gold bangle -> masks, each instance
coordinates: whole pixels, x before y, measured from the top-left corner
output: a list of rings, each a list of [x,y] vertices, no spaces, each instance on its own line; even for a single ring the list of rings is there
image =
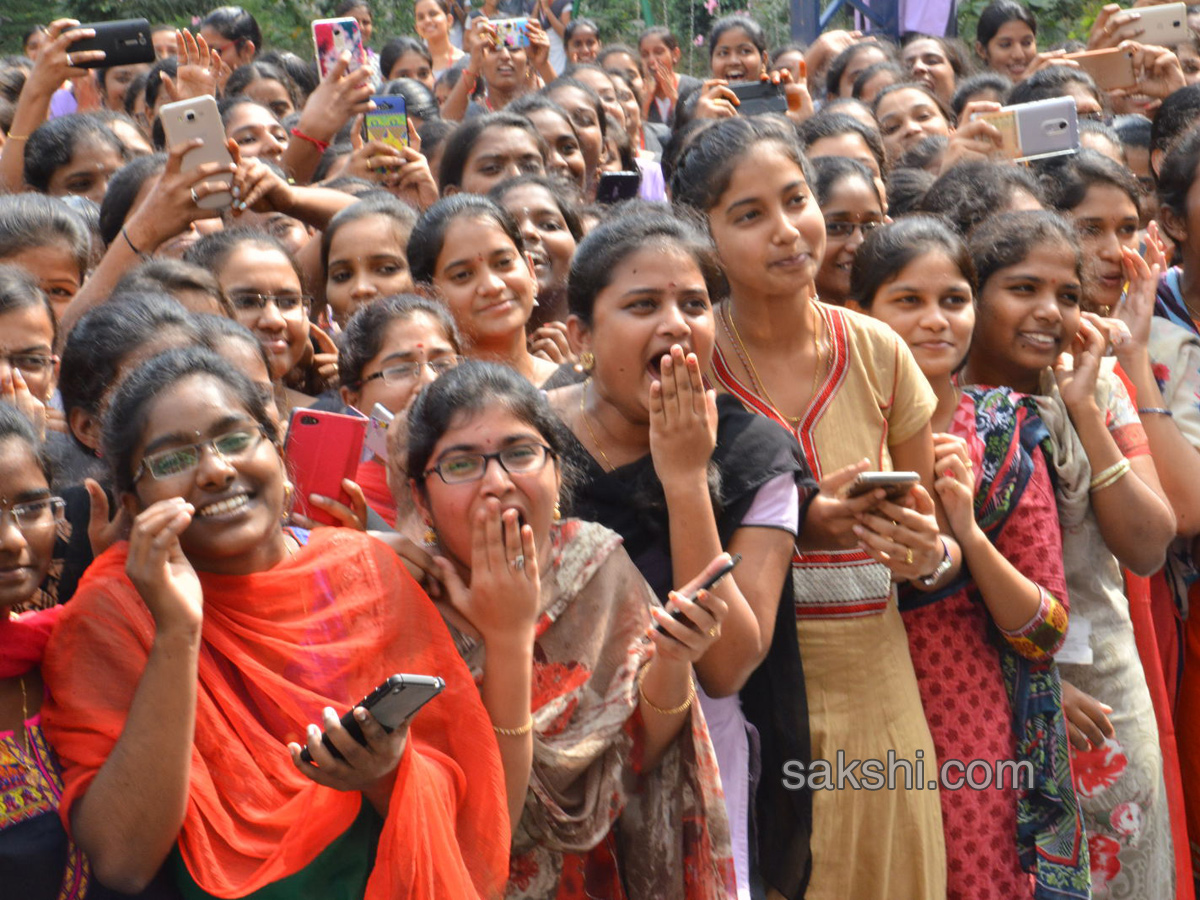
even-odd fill
[[[22,135],[12,134],[7,134],[5,137],[6,141],[27,141],[31,135],[26,134]]]
[[[1114,484],[1126,475],[1131,470],[1131,464],[1127,458],[1122,457],[1120,461],[1103,470],[1091,479],[1089,486],[1091,492],[1101,490]]]
[[[500,727],[493,724],[493,729],[495,733],[505,736],[516,737],[527,735],[533,730],[534,724],[532,715],[524,726],[512,729]]]
[[[674,708],[664,709],[654,704],[647,696],[644,690],[644,679],[650,663],[646,663],[639,672],[637,679],[638,691],[642,702],[648,706],[651,710],[663,716],[673,716],[681,714],[689,709],[695,698],[695,690],[694,683],[689,675],[688,695],[684,701]]]

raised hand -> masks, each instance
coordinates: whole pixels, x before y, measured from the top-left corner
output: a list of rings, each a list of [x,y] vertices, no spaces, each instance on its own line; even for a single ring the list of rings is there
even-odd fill
[[[867,554],[890,569],[895,581],[908,581],[928,575],[938,567],[946,552],[939,535],[934,503],[925,488],[918,483],[909,492],[911,507],[883,500],[873,510],[859,514],[859,524],[853,528],[860,541],[860,545]]]
[[[84,483],[90,502],[88,536],[94,558],[98,557],[113,544],[127,537],[130,529],[130,522],[128,514],[124,506],[119,507],[115,516],[110,517],[110,506],[108,498],[102,486],[96,481],[89,478]]]
[[[42,440],[45,436],[46,420],[46,405],[30,391],[20,370],[13,366],[0,379],[0,402],[5,402],[19,410],[33,425]]]
[[[974,500],[976,488],[974,468],[969,449],[966,443],[960,436],[937,432],[933,437],[935,457],[934,470],[936,478],[934,485],[951,528],[957,538],[961,541],[978,527],[974,514]]]
[[[721,636],[721,626],[728,613],[728,604],[720,596],[698,588],[729,561],[729,554],[722,553],[711,561],[694,579],[669,595],[669,608],[683,614],[683,621],[678,620],[666,609],[656,606],[651,607],[651,617],[654,624],[647,633],[661,655],[676,661],[691,664],[702,658],[707,651]],[[687,599],[695,594],[695,600]]]
[[[659,380],[651,384],[649,393],[650,447],[653,465],[660,481],[668,491],[673,484],[693,485],[695,476],[704,477],[716,443],[717,419],[715,392],[705,389],[698,360],[694,353],[685,354],[681,346],[676,344],[662,357]]]
[[[131,529],[126,572],[154,619],[159,632],[178,629],[197,630],[203,619],[203,595],[198,576],[181,548],[179,537],[191,523],[195,508],[179,496],[154,503],[136,516]]]
[[[215,50],[210,49],[203,36],[194,36],[187,28],[176,31],[176,43],[178,66],[176,76],[172,79],[166,72],[161,73],[163,88],[172,102],[207,95],[217,96],[221,90],[232,71]]]

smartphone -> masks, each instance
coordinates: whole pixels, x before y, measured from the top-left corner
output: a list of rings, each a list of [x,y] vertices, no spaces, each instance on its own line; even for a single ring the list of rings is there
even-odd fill
[[[1090,75],[1100,89],[1104,91],[1133,88],[1137,82],[1133,62],[1133,51],[1127,48],[1111,48],[1091,51],[1084,51],[1066,55],[1064,59],[1075,60],[1081,69]]]
[[[316,58],[321,79],[324,80],[337,63],[343,52],[349,51],[350,55],[349,71],[354,71],[365,65],[366,60],[359,23],[353,18],[322,19],[313,21],[311,26]]]
[[[285,455],[295,488],[294,497],[295,510],[316,522],[328,525],[340,524],[329,514],[310,505],[309,494],[318,494],[351,506],[351,500],[342,487],[343,479],[354,477],[360,462],[367,421],[363,418],[319,410],[295,409],[292,414],[285,443]]]
[[[408,721],[427,703],[444,690],[445,682],[441,677],[405,674],[396,674],[387,679],[356,705],[368,710],[385,730],[390,733]],[[360,725],[353,717],[353,707],[340,718],[340,724],[359,744],[366,744]],[[336,759],[343,760],[345,756],[332,744],[327,735],[323,735],[322,743]],[[305,746],[300,755],[305,762],[313,762],[309,750]]]
[[[1077,111],[1074,96],[1053,98],[1005,107],[996,112],[982,113],[976,116],[993,124],[1001,133],[1001,153],[1006,157],[1018,162],[1075,153],[1080,147]]]
[[[623,171],[621,172],[605,172],[601,174],[597,188],[596,201],[602,204],[614,204],[637,198],[640,188],[641,176],[639,172],[633,171]]]
[[[874,471],[861,473],[845,490],[844,495],[848,500],[881,488],[887,493],[884,499],[893,502],[901,498],[920,481],[919,473],[910,471]]]
[[[697,588],[695,593],[691,594],[688,598],[691,602],[696,602],[700,591],[709,591],[734,569],[741,560],[741,554],[734,554],[718,571]],[[672,618],[691,627],[691,624],[682,611],[676,609],[670,613]],[[663,634],[667,633],[660,623],[655,625],[656,629]]]
[[[495,40],[496,46],[505,46],[512,48],[529,47],[528,25],[529,19],[525,17],[492,20],[496,30],[496,36]]]
[[[728,85],[740,102],[737,107],[738,114],[744,116],[752,116],[770,113],[785,113],[787,109],[787,102],[782,86],[770,81],[761,80],[753,82],[736,83]]]
[[[382,460],[386,460],[388,455],[387,442],[388,428],[394,419],[394,415],[385,407],[377,402],[373,407],[367,423],[365,446],[377,457]]]
[[[106,55],[103,60],[78,64],[82,68],[104,68],[141,63],[154,63],[156,58],[151,38],[150,24],[146,18],[138,18],[78,25],[66,30],[78,28],[94,29],[96,33],[93,37],[80,40],[71,44],[67,49],[73,54],[85,51],[103,50]]]
[[[401,95],[372,95],[372,100],[376,108],[363,116],[366,140],[378,140],[402,150],[409,146],[408,124],[405,100]]]
[[[226,136],[215,98],[209,94],[166,104],[160,108],[159,115],[168,147],[172,148],[197,138],[204,140],[204,144],[188,151],[183,155],[182,166],[184,171],[193,170],[206,163],[233,164],[233,159],[226,142]],[[219,192],[203,196],[196,204],[205,209],[226,209],[232,204],[232,193]],[[233,174],[228,172],[211,177],[208,181],[220,181],[232,187]]]
[[[1141,7],[1136,10],[1140,15],[1139,23],[1145,32],[1136,39],[1141,43],[1145,44],[1171,47],[1189,41],[1190,35],[1187,19],[1187,8],[1184,2],[1161,5]]]

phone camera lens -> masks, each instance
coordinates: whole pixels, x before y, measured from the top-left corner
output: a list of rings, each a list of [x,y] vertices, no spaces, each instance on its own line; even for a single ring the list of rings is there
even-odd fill
[[[187,111],[184,117],[186,121],[190,122],[196,120],[196,113],[193,111]]]
[[[309,415],[303,415],[300,420],[302,425],[315,425],[319,424],[319,419],[313,416]]]

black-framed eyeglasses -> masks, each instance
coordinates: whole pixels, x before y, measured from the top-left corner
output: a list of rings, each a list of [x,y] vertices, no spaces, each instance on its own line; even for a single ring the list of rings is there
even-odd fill
[[[52,527],[64,519],[66,502],[61,497],[51,496],[14,505],[6,509],[0,508],[0,525],[2,525],[6,515],[11,517],[18,530],[25,534]]]
[[[154,479],[163,479],[187,473],[198,467],[203,451],[206,447],[226,462],[242,457],[255,450],[264,438],[261,428],[239,428],[239,429],[210,439],[179,447],[167,449],[150,454],[143,458],[133,479],[136,483],[147,471]]]
[[[263,294],[248,292],[240,292],[229,295],[230,302],[235,312],[262,312],[269,303],[274,303],[281,312],[290,312],[302,307],[308,310],[313,299],[311,295],[301,294]]]
[[[417,379],[426,366],[439,377],[454,368],[463,360],[460,356],[450,355],[424,361],[417,361],[398,363],[366,377],[360,382],[360,386],[381,378],[386,385],[390,386],[407,382]]]
[[[875,229],[880,226],[883,222],[872,221],[856,222],[837,220],[833,221],[826,221],[826,231],[828,237],[847,238],[851,236],[856,229],[860,231],[864,239]]]
[[[483,478],[490,461],[496,460],[508,474],[531,474],[542,470],[554,452],[549,446],[536,443],[513,445],[495,453],[477,454],[455,454],[428,468],[423,474],[425,478],[436,472],[446,485],[454,485],[477,481]]]
[[[19,354],[0,354],[0,360],[7,362],[9,366],[20,371],[24,374],[39,375],[43,373],[57,361],[57,357],[52,355],[33,353],[21,353]]]

